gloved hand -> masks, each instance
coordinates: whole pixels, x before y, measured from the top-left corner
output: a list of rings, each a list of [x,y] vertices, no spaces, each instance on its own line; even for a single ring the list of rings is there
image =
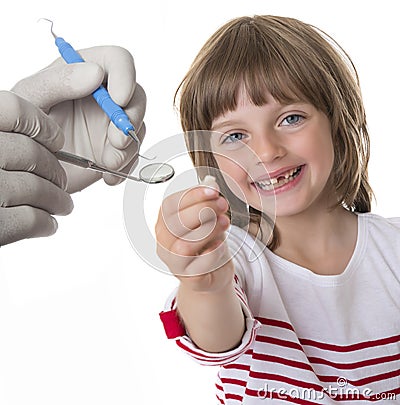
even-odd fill
[[[144,91],[135,81],[135,70],[131,55],[121,47],[97,47],[79,51],[87,63],[68,65],[60,58],[48,67],[32,76],[18,82],[13,91],[36,105],[29,102],[10,92],[0,92],[0,246],[26,238],[51,235],[57,230],[57,222],[50,214],[65,215],[72,211],[73,203],[68,193],[83,189],[100,178],[100,174],[65,164],[66,173],[52,152],[63,149],[102,163],[112,169],[128,171],[135,161],[138,147],[133,140],[117,130],[90,95],[101,83],[105,84],[114,100],[124,108],[135,126],[140,140],[144,137],[146,127],[142,123],[145,110],[146,99]],[[111,176],[103,176],[107,184],[117,184],[121,180]]]
[[[52,235],[57,230],[57,222],[50,214],[65,215],[71,212],[73,205],[70,195],[65,191],[67,180],[65,172],[52,152],[59,150],[64,142],[64,137],[61,129],[57,123],[32,104],[10,92],[0,91],[0,246],[26,238]]]
[[[64,132],[65,142],[63,150],[85,157],[114,170],[128,172],[137,160],[138,146],[136,142],[116,128],[90,94],[102,84],[107,88],[113,100],[124,109],[134,126],[139,139],[143,140],[145,133],[145,126],[143,121],[146,105],[146,96],[141,86],[137,84],[133,59],[129,52],[121,47],[111,46],[99,46],[78,51],[86,63],[68,64],[60,58],[43,70],[17,83],[12,90],[40,108],[58,123]],[[121,183],[120,178],[76,167],[66,163],[62,163],[67,173],[67,191],[71,193],[82,190],[102,177],[110,185]]]

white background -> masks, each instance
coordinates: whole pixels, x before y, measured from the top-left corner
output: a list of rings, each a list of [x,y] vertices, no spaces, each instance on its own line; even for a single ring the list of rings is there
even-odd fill
[[[109,187],[100,182],[73,197],[75,208],[72,214],[59,220],[59,229],[56,235],[47,239],[27,240],[0,249],[0,405],[125,404],[203,405],[214,403],[214,376],[217,370],[198,366],[165,338],[158,316],[165,299],[176,283],[171,277],[153,270],[138,258],[129,242],[124,229],[122,206],[124,186]],[[203,42],[221,25],[233,17],[255,14],[275,14],[295,17],[318,26],[330,34],[348,51],[358,69],[368,115],[372,144],[370,176],[377,198],[374,212],[387,216],[399,215],[398,169],[399,129],[399,24],[396,1],[300,1],[214,0],[188,1],[148,0],[114,1],[102,7],[99,3],[71,0],[64,2],[36,0],[31,1],[8,1],[1,10],[0,23],[1,50],[0,89],[9,89],[18,80],[46,66],[58,56],[46,23],[36,24],[37,18],[46,17],[55,20],[54,30],[78,49],[97,45],[114,44],[126,47],[135,57],[138,81],[143,85],[148,95],[147,136],[142,151],[164,138],[180,132],[179,122],[172,106],[174,91]]]

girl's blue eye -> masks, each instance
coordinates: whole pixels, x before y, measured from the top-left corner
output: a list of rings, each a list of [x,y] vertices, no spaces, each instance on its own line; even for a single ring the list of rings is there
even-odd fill
[[[304,118],[304,117],[298,114],[293,114],[288,116],[283,120],[281,125],[286,126],[291,126],[299,124]]]
[[[236,143],[242,141],[245,137],[245,135],[241,133],[232,133],[225,136],[225,137],[222,142],[223,143],[227,144],[228,143]]]

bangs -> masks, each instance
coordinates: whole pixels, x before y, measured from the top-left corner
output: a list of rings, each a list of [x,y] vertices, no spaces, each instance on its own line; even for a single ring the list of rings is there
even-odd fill
[[[253,24],[246,25],[242,24],[239,30],[225,37],[225,41],[221,41],[212,58],[204,65],[203,82],[200,86],[204,89],[204,94],[198,93],[203,100],[202,111],[208,122],[227,112],[236,109],[240,92],[244,92],[255,106],[261,106],[267,103],[267,94],[271,94],[273,98],[282,103],[288,103],[304,99],[304,93],[295,85],[298,81],[293,80],[288,69],[290,62],[284,59],[281,52],[269,44],[262,43],[264,39]]]
[[[236,109],[240,92],[244,90],[253,104],[260,106],[267,102],[267,93],[271,94],[274,99],[283,104],[287,104],[300,101],[309,102],[329,116],[332,98],[332,88],[338,88],[333,78],[331,66],[338,65],[331,60],[340,58],[336,52],[330,51],[323,39],[312,27],[308,26],[308,42],[304,40],[304,25],[296,31],[296,25],[288,27],[280,20],[276,20],[275,24],[271,24],[271,18],[266,25],[261,16],[243,18],[224,27],[213,35],[200,52],[192,66],[190,75],[186,76],[180,86],[183,96],[180,101],[180,111],[184,131],[198,129],[207,130],[211,128],[213,120],[227,112]],[[195,120],[185,119],[187,118],[197,116]]]

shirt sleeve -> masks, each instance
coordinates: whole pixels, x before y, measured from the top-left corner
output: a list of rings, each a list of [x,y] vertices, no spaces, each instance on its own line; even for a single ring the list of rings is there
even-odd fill
[[[254,341],[257,329],[260,327],[260,323],[254,318],[249,307],[247,298],[243,289],[239,276],[235,274],[234,283],[235,291],[240,301],[245,318],[245,322],[246,328],[240,344],[235,348],[229,351],[221,353],[213,353],[207,352],[199,348],[195,345],[187,334],[183,325],[176,311],[176,296],[177,290],[174,291],[169,298],[164,309],[160,314],[160,318],[163,323],[166,334],[169,339],[174,339],[177,345],[196,361],[203,365],[225,365],[235,360],[247,351]]]

